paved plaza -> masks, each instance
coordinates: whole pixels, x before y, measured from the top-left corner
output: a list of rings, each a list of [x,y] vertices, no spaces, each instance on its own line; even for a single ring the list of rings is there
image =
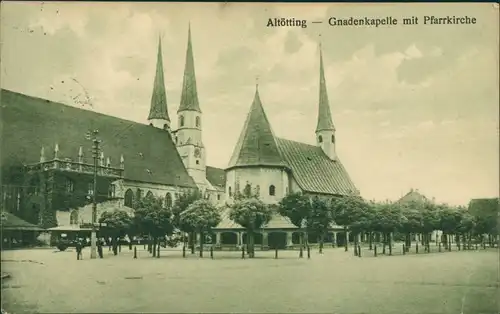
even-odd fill
[[[140,247],[138,259],[133,259],[133,253],[124,247],[120,256],[114,256],[105,249],[105,259],[90,260],[88,247],[84,252],[84,260],[77,261],[74,251],[59,252],[49,249],[20,250],[2,252],[2,269],[12,275],[2,282],[2,308],[11,313],[57,312],[61,313],[104,312],[192,312],[287,313],[291,312],[326,313],[360,313],[401,314],[405,313],[482,314],[498,314],[498,250],[485,250],[439,253],[399,256],[354,257],[351,251],[347,253],[341,248],[326,250],[322,256],[314,249],[310,258],[299,259],[297,251],[279,251],[279,259],[274,259],[274,251],[256,252],[256,259],[241,259],[240,252],[215,252],[215,258],[211,261],[208,251],[203,259],[191,254],[184,260],[180,251],[162,251],[160,259],[151,257]]]

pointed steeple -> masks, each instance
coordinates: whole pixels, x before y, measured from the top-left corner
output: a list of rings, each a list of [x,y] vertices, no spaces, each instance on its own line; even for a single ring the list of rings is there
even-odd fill
[[[320,55],[320,75],[319,98],[319,103],[318,118],[316,132],[324,130],[335,130],[335,128],[332,120],[332,116],[329,103],[326,85],[324,70],[321,41],[319,45]]]
[[[185,66],[182,91],[180,104],[178,112],[186,110],[201,112],[199,104],[197,92],[195,71],[194,62],[193,52],[191,38],[191,29],[189,24],[188,35],[188,44],[187,48]]]
[[[158,48],[156,68],[156,72],[154,82],[153,90],[151,100],[151,105],[148,120],[157,119],[162,119],[168,121],[170,121],[168,113],[167,104],[166,92],[165,88],[164,75],[162,57],[161,36],[159,39]]]
[[[249,166],[284,166],[285,164],[279,152],[273,132],[262,105],[259,93],[258,86],[256,86],[255,96],[252,105],[248,114],[241,133],[230,160],[228,167]]]

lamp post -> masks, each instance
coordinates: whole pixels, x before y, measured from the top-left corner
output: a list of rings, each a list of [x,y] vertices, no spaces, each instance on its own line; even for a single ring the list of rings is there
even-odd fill
[[[92,147],[92,153],[94,165],[93,170],[93,180],[92,215],[92,220],[91,243],[91,250],[90,259],[97,259],[97,249],[96,251],[97,237],[96,231],[97,223],[97,174],[98,162],[99,148],[100,140],[97,139],[98,130],[93,130],[90,135],[89,133],[88,138],[92,137],[93,146]]]

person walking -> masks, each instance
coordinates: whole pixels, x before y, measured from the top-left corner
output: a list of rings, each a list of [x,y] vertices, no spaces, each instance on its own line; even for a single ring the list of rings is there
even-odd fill
[[[97,246],[98,254],[101,259],[103,258],[103,243],[102,239],[99,239],[97,242]]]
[[[76,244],[77,260],[83,259],[82,254],[82,243],[79,241],[78,240]]]

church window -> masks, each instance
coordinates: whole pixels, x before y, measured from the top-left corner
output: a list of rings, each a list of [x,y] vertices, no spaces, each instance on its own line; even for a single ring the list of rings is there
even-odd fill
[[[332,143],[335,143],[335,135],[332,135],[331,138]]]
[[[69,193],[73,193],[74,191],[74,184],[72,180],[68,178],[67,180],[66,178],[66,192]]]
[[[109,187],[108,193],[108,197],[113,198],[115,197],[116,190],[116,186],[114,184],[110,184]]]
[[[184,126],[184,116],[181,115],[179,118],[179,126],[182,127]]]
[[[176,145],[178,142],[178,137],[176,135],[175,140]]]
[[[275,188],[275,187],[274,185],[270,185],[269,188],[269,195],[271,196],[275,196],[275,191],[276,193]]]
[[[199,165],[199,160],[196,160],[196,164]]]
[[[171,208],[172,206],[172,197],[170,193],[171,192],[167,192],[165,198],[165,207],[167,208]]]
[[[133,196],[134,198],[133,191],[130,189],[128,189],[125,193],[124,201],[124,205],[128,207],[132,207],[133,205]]]
[[[198,126],[198,129],[201,125],[201,121],[199,116],[198,115],[195,119],[195,122],[197,128]]]
[[[91,195],[89,196],[93,195],[93,182],[88,182],[87,187],[87,195]]]
[[[153,193],[150,191],[148,191],[146,195],[147,200],[148,199],[152,199],[153,197]]]
[[[231,198],[232,195],[232,191],[231,187],[228,187],[228,193]]]
[[[151,126],[153,126],[153,123],[148,124]]]
[[[73,210],[72,212],[71,210],[70,217],[70,225],[74,225],[78,224],[78,212],[77,210]]]
[[[318,138],[318,142],[321,143],[323,142],[323,139],[321,135],[319,135]]]
[[[217,200],[220,200],[221,198],[220,194],[217,194]]]

